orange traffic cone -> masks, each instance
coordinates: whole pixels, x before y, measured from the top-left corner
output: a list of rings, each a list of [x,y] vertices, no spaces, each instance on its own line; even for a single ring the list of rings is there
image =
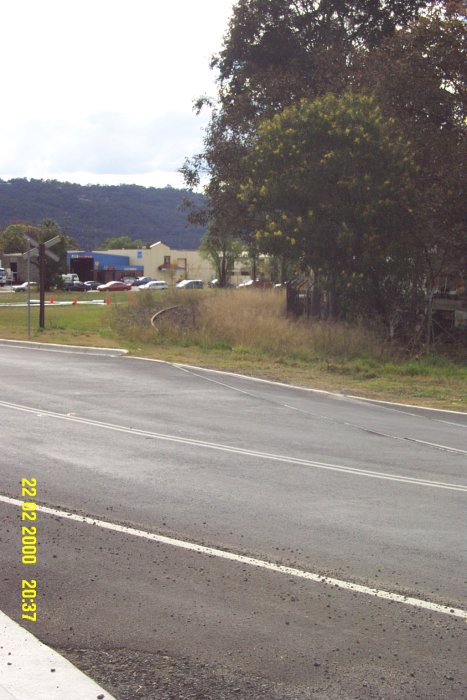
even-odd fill
[[[132,294],[130,291],[128,298],[129,303],[132,303],[133,299]]]
[[[106,305],[110,304],[110,297],[107,295],[105,299],[105,304],[108,304]]]
[[[77,304],[77,298],[75,295],[73,299],[73,304]]]
[[[50,297],[50,304],[53,304],[54,302],[54,297],[52,294]]]

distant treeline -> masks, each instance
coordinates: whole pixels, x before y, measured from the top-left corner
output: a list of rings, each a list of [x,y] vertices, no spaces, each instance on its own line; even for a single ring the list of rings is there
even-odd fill
[[[47,219],[52,219],[83,249],[99,248],[105,239],[127,234],[131,239],[139,239],[146,245],[160,240],[175,248],[198,248],[203,231],[202,227],[187,223],[187,210],[180,207],[185,198],[192,200],[197,207],[202,203],[202,195],[169,187],[157,189],[133,185],[103,186],[99,185],[81,185],[50,180],[21,179],[0,180],[0,231],[12,223],[26,222],[36,225]]]

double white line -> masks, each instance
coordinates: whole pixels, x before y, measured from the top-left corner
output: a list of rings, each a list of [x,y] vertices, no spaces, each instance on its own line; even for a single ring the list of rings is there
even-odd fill
[[[334,471],[357,476],[393,481],[419,486],[444,489],[455,491],[467,492],[467,486],[439,481],[423,479],[378,471],[328,463],[243,448],[224,444],[205,441],[184,437],[133,428],[129,427],[81,417],[71,414],[65,414],[17,404],[5,401],[0,401],[0,407],[28,413],[41,417],[45,417],[72,422],[81,425],[123,433],[137,437],[151,438],[199,448],[210,449],[260,459],[298,465],[317,469]]]

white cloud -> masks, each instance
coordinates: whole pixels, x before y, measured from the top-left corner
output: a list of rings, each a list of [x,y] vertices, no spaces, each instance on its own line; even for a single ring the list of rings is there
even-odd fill
[[[108,178],[120,178],[119,182],[132,182],[157,186],[182,184],[177,171],[184,159],[202,149],[202,129],[208,117],[196,117],[192,110],[193,100],[202,93],[215,94],[214,75],[209,69],[210,56],[219,49],[234,0],[96,0],[41,0],[18,0],[2,7],[3,36],[0,45],[0,61],[9,68],[2,73],[3,108],[0,114],[0,178],[27,177],[65,179],[76,182],[108,182]]]

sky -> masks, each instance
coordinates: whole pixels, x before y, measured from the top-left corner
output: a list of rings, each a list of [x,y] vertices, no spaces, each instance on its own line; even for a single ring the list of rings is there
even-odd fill
[[[57,180],[82,184],[135,184],[150,187],[183,187],[183,180],[178,171],[185,159],[203,150],[203,133],[210,114],[205,109],[198,117],[193,110],[193,101],[200,95],[216,96],[215,73],[209,66],[211,56],[220,50],[235,0],[16,0],[0,4],[0,49],[2,96],[0,115],[0,179],[25,178]]]

